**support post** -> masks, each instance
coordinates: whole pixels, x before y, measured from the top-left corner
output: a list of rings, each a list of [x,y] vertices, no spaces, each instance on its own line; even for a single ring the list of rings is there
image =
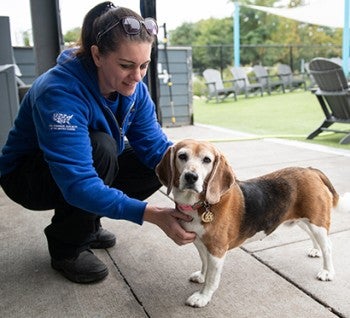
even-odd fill
[[[350,16],[350,5],[349,0],[344,0],[344,16],[343,37],[343,47],[342,51],[343,69],[346,77],[348,77],[349,73],[349,64],[350,50],[349,52],[350,40],[349,24]]]
[[[63,39],[61,29],[61,25],[58,0],[30,0],[31,15],[32,21],[33,35],[34,49],[37,63],[36,64],[36,75],[38,76],[45,72],[56,64],[56,60],[61,50],[61,45],[63,48]]]
[[[233,20],[234,28],[234,40],[233,38],[234,44],[234,66],[239,67],[240,65],[240,28],[239,13],[240,9],[238,1],[235,1],[234,4],[234,16]]]

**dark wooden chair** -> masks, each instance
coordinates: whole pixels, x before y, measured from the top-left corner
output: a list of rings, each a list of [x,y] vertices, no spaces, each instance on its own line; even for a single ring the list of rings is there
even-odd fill
[[[311,61],[309,66],[310,72],[318,86],[313,91],[319,102],[325,116],[323,123],[306,138],[308,139],[312,139],[324,131],[331,131],[339,133],[344,133],[347,135],[341,139],[340,144],[346,144],[350,143],[350,130],[341,130],[328,128],[335,123],[350,124],[350,93],[348,83],[345,75],[341,66],[328,59],[322,58],[316,58]]]

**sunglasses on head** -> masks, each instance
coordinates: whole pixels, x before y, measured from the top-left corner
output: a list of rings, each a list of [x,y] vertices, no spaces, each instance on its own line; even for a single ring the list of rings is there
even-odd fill
[[[120,19],[116,21],[116,22],[106,29],[98,33],[96,39],[96,43],[99,43],[102,37],[114,28],[119,24],[121,23],[126,34],[133,35],[139,34],[141,31],[142,26],[144,26],[147,32],[151,35],[157,35],[158,31],[158,26],[156,21],[152,18],[147,18],[143,20],[139,20],[136,18],[131,16],[127,16]]]

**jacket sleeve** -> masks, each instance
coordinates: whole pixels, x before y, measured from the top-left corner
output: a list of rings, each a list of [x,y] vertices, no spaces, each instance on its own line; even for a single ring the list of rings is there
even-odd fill
[[[146,203],[130,198],[119,190],[106,186],[98,176],[93,165],[92,152],[88,129],[89,113],[86,103],[82,96],[79,97],[60,88],[45,93],[36,100],[33,109],[33,117],[36,127],[39,143],[54,179],[62,192],[65,199],[69,204],[90,212],[115,219],[123,219],[142,224],[144,211]]]

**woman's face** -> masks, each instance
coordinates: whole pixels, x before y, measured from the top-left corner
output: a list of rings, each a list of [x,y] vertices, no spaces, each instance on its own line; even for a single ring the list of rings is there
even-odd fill
[[[92,46],[92,55],[97,69],[98,79],[100,90],[103,96],[107,97],[112,93],[117,92],[125,96],[129,96],[134,93],[137,83],[141,81],[145,75],[149,64],[152,46],[152,44],[147,42],[124,42],[117,51],[111,52],[101,56],[97,46]]]

